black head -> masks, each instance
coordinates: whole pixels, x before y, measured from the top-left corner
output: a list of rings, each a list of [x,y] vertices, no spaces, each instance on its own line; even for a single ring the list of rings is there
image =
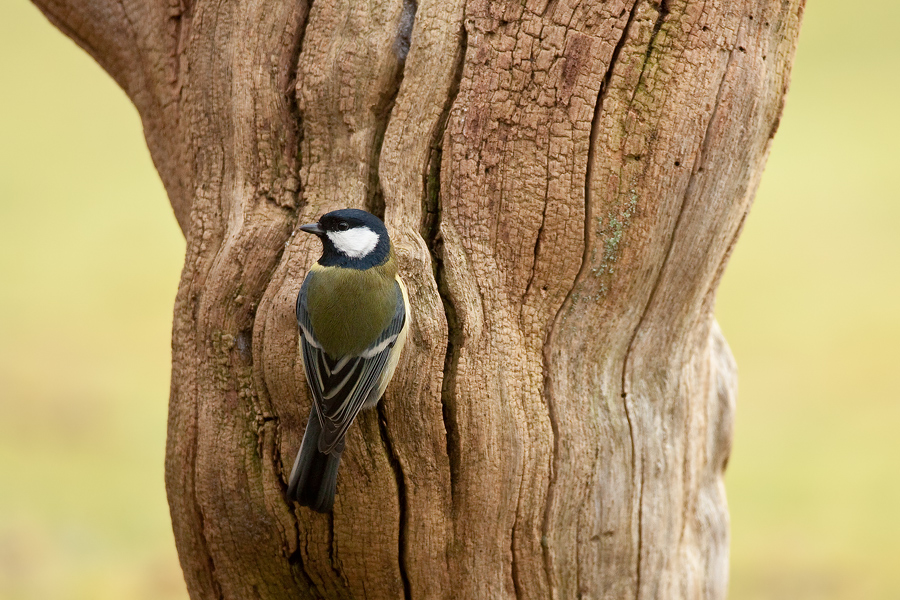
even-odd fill
[[[379,218],[365,211],[356,209],[341,209],[323,215],[317,223],[300,226],[300,230],[317,235],[323,241],[323,254],[318,263],[324,266],[335,266],[348,268],[365,269],[382,264],[389,259],[390,251],[390,242],[385,225]]]

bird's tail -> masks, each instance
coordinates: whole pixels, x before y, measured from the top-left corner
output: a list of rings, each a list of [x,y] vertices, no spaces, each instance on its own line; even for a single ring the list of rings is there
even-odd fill
[[[319,438],[321,434],[321,427],[315,407],[313,407],[301,445],[289,478],[288,497],[321,513],[331,512],[334,502],[337,474],[344,445],[343,439],[331,453],[319,452]]]

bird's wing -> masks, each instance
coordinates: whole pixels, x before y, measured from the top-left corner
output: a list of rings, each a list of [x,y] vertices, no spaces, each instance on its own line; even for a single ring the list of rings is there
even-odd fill
[[[359,355],[333,359],[324,352],[315,337],[306,306],[306,284],[298,295],[296,311],[300,332],[301,353],[307,381],[311,389],[322,431],[319,440],[319,451],[328,453],[343,443],[345,433],[372,393],[377,393],[391,354],[407,319],[404,297],[400,285],[396,283],[397,305],[393,318],[374,343]]]

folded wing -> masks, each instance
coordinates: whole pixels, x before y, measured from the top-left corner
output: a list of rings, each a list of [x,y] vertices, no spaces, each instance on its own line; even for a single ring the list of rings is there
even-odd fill
[[[336,448],[342,448],[345,433],[365,404],[376,402],[381,392],[382,384],[391,355],[406,321],[406,312],[402,290],[396,283],[397,308],[391,321],[374,342],[358,356],[330,357],[324,352],[316,339],[307,313],[305,284],[298,296],[296,311],[301,333],[301,353],[307,380],[310,385],[321,429],[318,446],[320,452],[329,453]]]

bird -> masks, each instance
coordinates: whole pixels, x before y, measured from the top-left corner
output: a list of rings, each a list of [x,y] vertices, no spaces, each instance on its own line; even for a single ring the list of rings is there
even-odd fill
[[[407,289],[399,275],[393,247],[384,223],[372,213],[356,209],[342,209],[325,214],[317,222],[299,226],[300,230],[317,236],[324,246],[321,258],[311,267],[298,293],[296,305],[300,352],[306,379],[313,401],[307,426],[289,478],[287,497],[320,513],[329,513],[333,510],[338,470],[348,431],[361,409],[375,407],[393,376],[406,339],[410,321],[410,308]]]

